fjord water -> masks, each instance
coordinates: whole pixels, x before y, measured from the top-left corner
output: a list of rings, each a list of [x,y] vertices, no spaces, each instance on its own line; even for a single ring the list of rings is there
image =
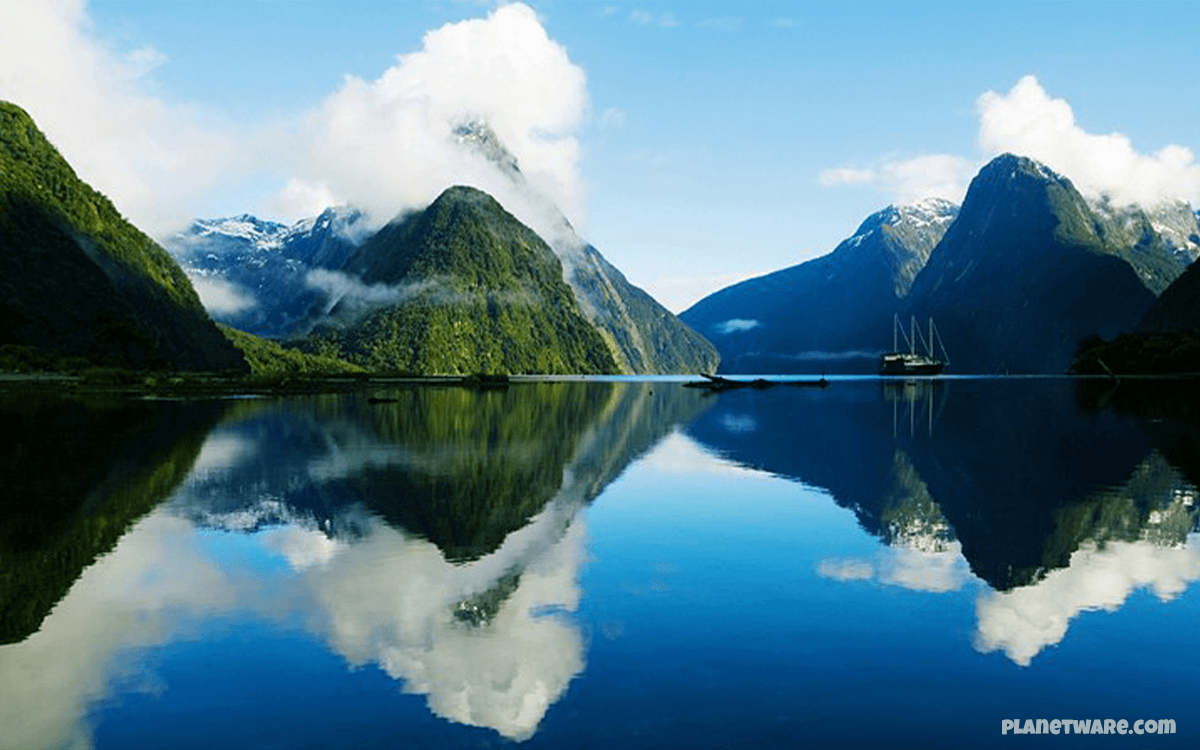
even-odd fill
[[[521,383],[488,391],[436,386],[278,399],[184,402],[0,397],[7,437],[0,459],[0,748],[667,747],[1194,747],[1200,735],[1192,710],[1200,683],[1200,658],[1189,637],[1200,624],[1196,406],[1183,389],[1049,379],[879,381],[845,379],[823,390],[785,387],[710,393],[666,381]],[[1176,735],[1001,735],[1003,719],[1175,719]]]

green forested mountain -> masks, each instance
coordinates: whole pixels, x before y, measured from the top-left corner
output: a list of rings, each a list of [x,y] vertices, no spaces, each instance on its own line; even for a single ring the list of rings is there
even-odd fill
[[[426,209],[406,216],[381,229],[350,257],[343,269],[362,290],[346,294],[333,309],[332,322],[316,332],[306,346],[318,352],[331,353],[371,370],[426,374],[506,373],[599,374],[619,372],[618,366],[600,334],[581,314],[573,292],[564,282],[561,261],[538,235],[518,221],[485,193],[469,187],[451,187]]]
[[[516,159],[485,121],[477,120],[459,125],[453,135],[464,147],[491,162],[509,181],[523,199],[536,204],[544,224],[539,230],[563,263],[566,271],[565,280],[574,292],[583,316],[595,326],[624,374],[661,374],[711,372],[718,368],[721,360],[716,347],[642,289],[634,285],[593,246],[581,239],[566,217],[548,196],[543,195],[527,181]]]
[[[158,245],[122,218],[110,201],[81,180],[20,107],[0,101],[0,344],[8,355],[32,351],[55,360],[77,357],[94,364],[138,368],[171,368],[193,370],[245,370],[245,361],[208,317],[185,274]]]

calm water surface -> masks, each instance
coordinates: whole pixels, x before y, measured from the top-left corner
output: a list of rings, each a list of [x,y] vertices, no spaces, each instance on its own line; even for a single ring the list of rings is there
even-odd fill
[[[0,472],[0,748],[446,748],[1095,747],[1200,747],[1200,678],[1197,507],[1199,420],[1187,388],[1032,380],[836,381],[825,391],[784,387],[710,394],[673,383],[587,382],[523,384],[487,391],[432,387],[256,401],[162,402],[0,397],[5,434]],[[1175,735],[1001,735],[1003,719],[1174,719]]]

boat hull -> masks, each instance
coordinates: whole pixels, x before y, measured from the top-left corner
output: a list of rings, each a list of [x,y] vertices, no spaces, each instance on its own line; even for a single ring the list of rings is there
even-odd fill
[[[927,375],[938,375],[944,370],[946,363],[942,361],[928,357],[904,353],[893,353],[885,355],[881,358],[879,373],[886,376]]]

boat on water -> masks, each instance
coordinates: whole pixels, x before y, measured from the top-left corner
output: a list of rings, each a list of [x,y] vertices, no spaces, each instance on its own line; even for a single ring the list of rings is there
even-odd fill
[[[936,375],[941,373],[949,363],[949,357],[937,331],[932,318],[929,319],[929,332],[927,338],[917,325],[915,315],[911,321],[911,332],[906,334],[897,313],[894,317],[893,336],[893,350],[882,355],[880,362],[880,375],[890,376],[923,375]],[[908,346],[908,351],[904,351],[899,348],[900,337]],[[941,353],[941,359],[935,355],[935,342]],[[920,341],[924,353],[918,352],[917,345]]]

